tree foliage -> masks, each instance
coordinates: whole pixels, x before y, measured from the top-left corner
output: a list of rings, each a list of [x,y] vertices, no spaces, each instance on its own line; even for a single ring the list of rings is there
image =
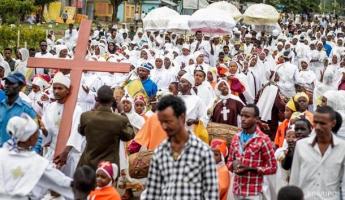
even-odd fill
[[[35,0],[34,3],[36,5],[44,6],[44,5],[55,1],[57,0]]]
[[[34,4],[32,0],[1,0],[0,7],[0,16],[3,22],[6,23],[19,23],[22,18],[26,15],[29,14],[35,10],[35,8]]]
[[[45,39],[45,28],[38,26],[16,26],[2,25],[0,28],[0,50],[2,50],[7,47],[13,48],[17,46],[18,32],[19,29],[20,37],[20,46],[23,47],[26,43],[28,47],[38,47],[39,42],[44,39]]]
[[[112,22],[116,22],[117,20],[117,14],[119,5],[124,1],[122,0],[110,0],[111,3],[113,7],[113,11]]]

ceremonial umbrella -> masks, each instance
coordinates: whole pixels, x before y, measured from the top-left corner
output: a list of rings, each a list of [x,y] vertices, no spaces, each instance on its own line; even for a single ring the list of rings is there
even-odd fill
[[[181,15],[174,17],[170,19],[167,28],[167,30],[174,32],[180,32],[184,33],[191,30],[190,29],[189,24],[188,24],[191,17],[190,15]]]
[[[143,22],[143,26],[145,30],[153,30],[151,31],[166,30],[168,26],[168,24],[170,19],[180,15],[176,12],[176,11],[164,6],[164,7],[157,8],[151,11],[144,17]]]
[[[241,13],[236,6],[228,2],[224,1],[218,1],[220,2],[216,2],[211,4],[206,8],[213,8],[223,10],[231,14],[236,21],[239,21],[241,19],[242,15]]]
[[[243,22],[247,24],[258,25],[272,25],[276,24],[279,18],[280,17],[278,12],[273,6],[265,4],[255,4],[248,7],[243,15]]]
[[[232,30],[236,23],[230,13],[227,12],[223,10],[212,8],[205,8],[197,11],[192,15],[189,21],[189,25],[192,31],[201,31],[207,33],[213,34],[224,35],[229,34]]]

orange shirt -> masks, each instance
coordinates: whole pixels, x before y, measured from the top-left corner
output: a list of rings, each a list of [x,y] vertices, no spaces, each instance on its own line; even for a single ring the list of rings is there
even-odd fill
[[[284,140],[285,136],[285,133],[287,129],[289,124],[289,120],[287,119],[285,119],[278,127],[275,138],[274,143],[277,147],[282,147],[283,145]]]
[[[223,166],[217,167],[218,176],[219,186],[219,192],[220,200],[227,200],[227,197],[230,184],[230,174],[228,169],[225,164]]]
[[[160,122],[159,122],[157,114],[156,113],[147,119],[144,125],[135,136],[134,141],[147,148],[147,150],[154,150],[163,140],[167,138],[167,134],[166,133],[162,128]]]
[[[89,194],[89,198],[93,200],[121,200],[121,197],[114,187],[110,186],[108,186],[98,189],[96,189]]]

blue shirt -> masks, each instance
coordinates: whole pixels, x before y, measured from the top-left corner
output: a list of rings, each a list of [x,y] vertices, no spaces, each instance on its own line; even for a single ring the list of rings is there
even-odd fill
[[[328,57],[329,57],[330,54],[332,50],[331,44],[330,46],[326,41],[323,46],[325,50]]]
[[[6,96],[4,91],[2,90],[0,90],[0,102],[4,100],[5,98],[6,100]]]
[[[143,81],[141,81],[144,88],[148,97],[152,97],[155,96],[158,90],[158,88],[156,84],[149,78]]]
[[[10,106],[7,104],[6,99],[3,99],[0,103],[0,148],[10,137],[9,133],[7,133],[6,129],[9,119],[15,116],[19,116],[23,113],[27,114],[34,119],[36,117],[36,113],[30,104],[23,100],[18,96],[18,97],[14,103]]]

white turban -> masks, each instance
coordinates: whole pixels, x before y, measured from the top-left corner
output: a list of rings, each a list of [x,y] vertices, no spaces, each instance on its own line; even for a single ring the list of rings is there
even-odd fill
[[[39,86],[42,93],[46,88],[50,87],[49,86],[49,83],[47,81],[40,77],[35,77],[33,80],[32,84],[35,85]]]
[[[185,73],[181,78],[181,79],[185,79],[186,80],[193,86],[195,85],[194,77],[188,73]]]
[[[190,46],[188,44],[184,43],[182,47],[182,49],[186,49],[190,50]]]
[[[205,54],[202,53],[204,52],[199,51],[195,51],[197,52],[194,52],[193,57],[194,55],[194,59],[195,59],[200,56]]]
[[[53,80],[53,84],[56,83],[62,84],[63,85],[67,87],[68,88],[70,88],[71,82],[70,78],[64,75],[60,72],[59,72],[55,74]]]
[[[310,60],[306,57],[303,57],[299,59],[300,64],[300,66],[302,62],[305,62],[309,65]]]
[[[59,57],[60,56],[60,52],[63,50],[68,50],[68,47],[65,45],[56,45],[55,48],[56,52],[56,56]]]
[[[16,139],[16,141],[23,142],[27,141],[38,129],[38,125],[37,124],[31,117],[24,113],[19,117],[17,116],[12,117],[8,122],[7,127],[7,132],[12,135],[12,137]]]

